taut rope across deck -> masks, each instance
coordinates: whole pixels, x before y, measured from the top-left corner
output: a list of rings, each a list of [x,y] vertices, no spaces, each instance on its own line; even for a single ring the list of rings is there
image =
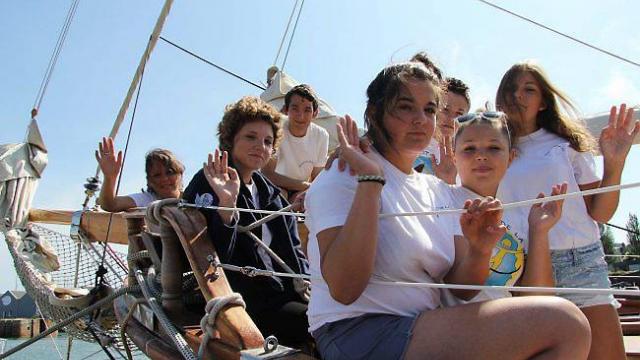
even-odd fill
[[[640,182],[634,182],[634,183],[615,185],[600,188],[557,195],[503,204],[501,209],[510,209],[544,203],[546,202],[586,196],[597,194],[617,191],[640,187]],[[202,206],[186,203],[180,203],[179,207],[215,210],[223,210],[262,214],[291,216],[302,217],[306,217],[305,213],[297,213],[284,210],[278,211],[217,206]],[[453,214],[461,214],[467,211],[464,209],[445,209],[419,212],[393,213],[385,213],[379,214],[379,218],[396,217],[419,216],[427,216]]]

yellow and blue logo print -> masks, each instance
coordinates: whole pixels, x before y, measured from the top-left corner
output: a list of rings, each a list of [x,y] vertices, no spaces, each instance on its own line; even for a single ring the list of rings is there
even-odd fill
[[[522,241],[509,231],[498,241],[492,252],[490,263],[490,273],[485,283],[486,285],[501,286],[509,286],[514,284],[522,274],[524,262],[524,253]]]
[[[430,157],[429,153],[425,152],[418,156],[414,162],[413,167],[417,171],[426,174],[434,175],[435,173],[434,168],[431,157]]]

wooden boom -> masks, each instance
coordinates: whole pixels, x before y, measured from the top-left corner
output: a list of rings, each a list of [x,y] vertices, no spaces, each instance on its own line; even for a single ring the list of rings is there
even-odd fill
[[[81,230],[86,234],[91,241],[103,241],[107,240],[107,234],[111,218],[111,228],[108,235],[108,243],[128,244],[128,238],[126,217],[145,212],[143,210],[135,209],[129,212],[112,213],[99,211],[88,211],[82,214],[80,225]],[[32,222],[63,225],[70,225],[75,211],[65,210],[31,209],[29,213],[29,221]]]

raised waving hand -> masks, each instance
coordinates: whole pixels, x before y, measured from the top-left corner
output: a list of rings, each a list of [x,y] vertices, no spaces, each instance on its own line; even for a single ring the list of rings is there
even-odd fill
[[[348,116],[341,118],[337,126],[338,137],[340,145],[339,156],[339,161],[343,161],[349,166],[351,173],[359,175],[383,175],[382,169],[374,159],[372,152],[364,152],[360,147],[360,140],[358,136],[357,124]]]
[[[239,193],[240,185],[240,179],[237,171],[233,168],[228,166],[228,155],[227,151],[220,152],[217,148],[214,153],[208,155],[208,161],[203,164],[203,171],[206,179],[212,189],[215,193],[219,200],[219,206],[230,207],[234,207]],[[225,223],[228,224],[232,221],[233,211],[223,210],[217,210]]]
[[[105,178],[111,179],[115,179],[118,175],[122,166],[123,160],[123,155],[122,151],[115,151],[114,142],[111,137],[103,137],[102,142],[98,144],[98,150],[95,151],[95,157]]]
[[[431,154],[431,160],[435,175],[442,180],[449,184],[455,184],[456,182],[457,170],[453,158],[454,158],[452,142],[452,137],[446,135],[440,143],[439,141],[439,149],[440,153],[439,162],[436,162],[435,155]]]
[[[618,167],[622,167],[629,152],[635,138],[640,131],[640,122],[633,119],[634,115],[634,108],[627,109],[626,104],[621,104],[619,110],[616,106],[612,106],[610,113],[608,124],[602,131],[599,140],[600,150],[606,163]]]

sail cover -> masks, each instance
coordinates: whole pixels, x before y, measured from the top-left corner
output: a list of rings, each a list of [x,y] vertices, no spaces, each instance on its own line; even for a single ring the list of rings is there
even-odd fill
[[[0,229],[4,234],[9,246],[13,246],[17,253],[26,260],[30,261],[35,267],[44,272],[56,271],[59,267],[57,256],[45,240],[29,229],[27,225],[29,209],[31,205],[38,181],[47,164],[47,151],[34,118],[29,125],[26,143],[0,145]]]
[[[301,84],[292,77],[281,71],[278,71],[271,80],[270,84],[266,90],[260,96],[261,99],[269,103],[279,110],[283,109],[284,103],[284,99],[287,92],[295,86]],[[339,118],[333,108],[324,100],[319,97],[319,113],[316,119],[314,119],[314,123],[324,128],[329,134],[329,152],[338,147],[338,142],[336,126]]]

